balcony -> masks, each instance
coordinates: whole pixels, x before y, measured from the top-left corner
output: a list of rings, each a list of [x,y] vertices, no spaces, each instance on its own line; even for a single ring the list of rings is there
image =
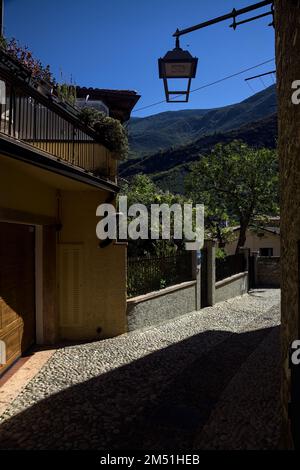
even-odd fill
[[[117,163],[111,152],[101,143],[101,138],[93,129],[86,126],[79,120],[77,108],[60,101],[51,91],[51,87],[41,83],[34,83],[26,70],[7,54],[1,51],[0,56],[0,136],[1,140],[6,140],[22,145],[23,149],[33,149],[37,153],[56,163],[61,162],[66,171],[71,170],[84,171],[86,179],[89,175],[94,179],[99,178],[115,183]]]

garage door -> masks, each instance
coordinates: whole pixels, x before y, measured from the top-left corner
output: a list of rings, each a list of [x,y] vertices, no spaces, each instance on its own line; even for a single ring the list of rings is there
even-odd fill
[[[5,223],[0,222],[0,339],[5,346],[6,354],[6,363],[0,366],[0,375],[10,365],[35,342],[35,230],[33,226]]]

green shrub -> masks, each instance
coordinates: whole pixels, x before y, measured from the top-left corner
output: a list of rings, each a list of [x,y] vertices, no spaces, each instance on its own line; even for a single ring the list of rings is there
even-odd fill
[[[108,116],[101,112],[100,112],[93,108],[85,107],[80,111],[79,117],[85,125],[92,127],[101,138],[104,145],[114,154],[117,159],[123,160],[127,158],[129,149],[127,133],[122,124],[118,120]]]
[[[225,251],[221,248],[217,248],[216,251],[216,258],[219,259],[225,259],[227,255],[226,255]]]
[[[58,84],[56,88],[56,92],[59,99],[64,102],[68,103],[74,106],[76,102],[76,86],[67,84],[68,83],[61,83],[63,84]]]

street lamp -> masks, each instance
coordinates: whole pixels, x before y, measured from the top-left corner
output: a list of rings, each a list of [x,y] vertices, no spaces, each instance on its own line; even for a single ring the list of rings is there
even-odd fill
[[[198,59],[193,57],[189,52],[181,49],[179,43],[179,37],[176,37],[176,44],[174,49],[167,52],[163,58],[158,59],[159,73],[159,78],[163,79],[166,98],[166,102],[188,102],[192,77],[195,79]],[[168,80],[172,80],[173,79],[187,79],[185,90],[169,90]],[[171,99],[171,95],[175,95],[179,97],[184,96],[184,99]]]
[[[179,43],[179,37],[181,36],[226,20],[233,19],[233,23],[229,26],[235,30],[240,25],[251,22],[272,14],[273,20],[268,26],[274,26],[274,0],[264,0],[260,2],[238,10],[234,9],[226,15],[220,16],[185,29],[176,31],[173,35],[176,39],[176,45],[174,49],[158,60],[159,70],[159,78],[163,79],[166,97],[166,102],[187,102],[189,98],[191,79],[195,78],[198,59],[192,57],[190,53],[181,49]],[[186,90],[169,91],[168,79],[188,79]],[[238,22],[236,20],[237,17],[264,7],[270,5],[272,10]],[[170,95],[185,96],[185,99],[180,100],[170,99]]]

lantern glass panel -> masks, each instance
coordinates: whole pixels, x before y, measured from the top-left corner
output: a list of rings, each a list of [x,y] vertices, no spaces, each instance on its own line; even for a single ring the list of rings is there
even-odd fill
[[[192,64],[187,62],[178,63],[174,62],[175,63],[166,63],[165,65],[165,69],[166,77],[170,78],[174,77],[183,78],[188,78],[191,76],[192,72]]]

